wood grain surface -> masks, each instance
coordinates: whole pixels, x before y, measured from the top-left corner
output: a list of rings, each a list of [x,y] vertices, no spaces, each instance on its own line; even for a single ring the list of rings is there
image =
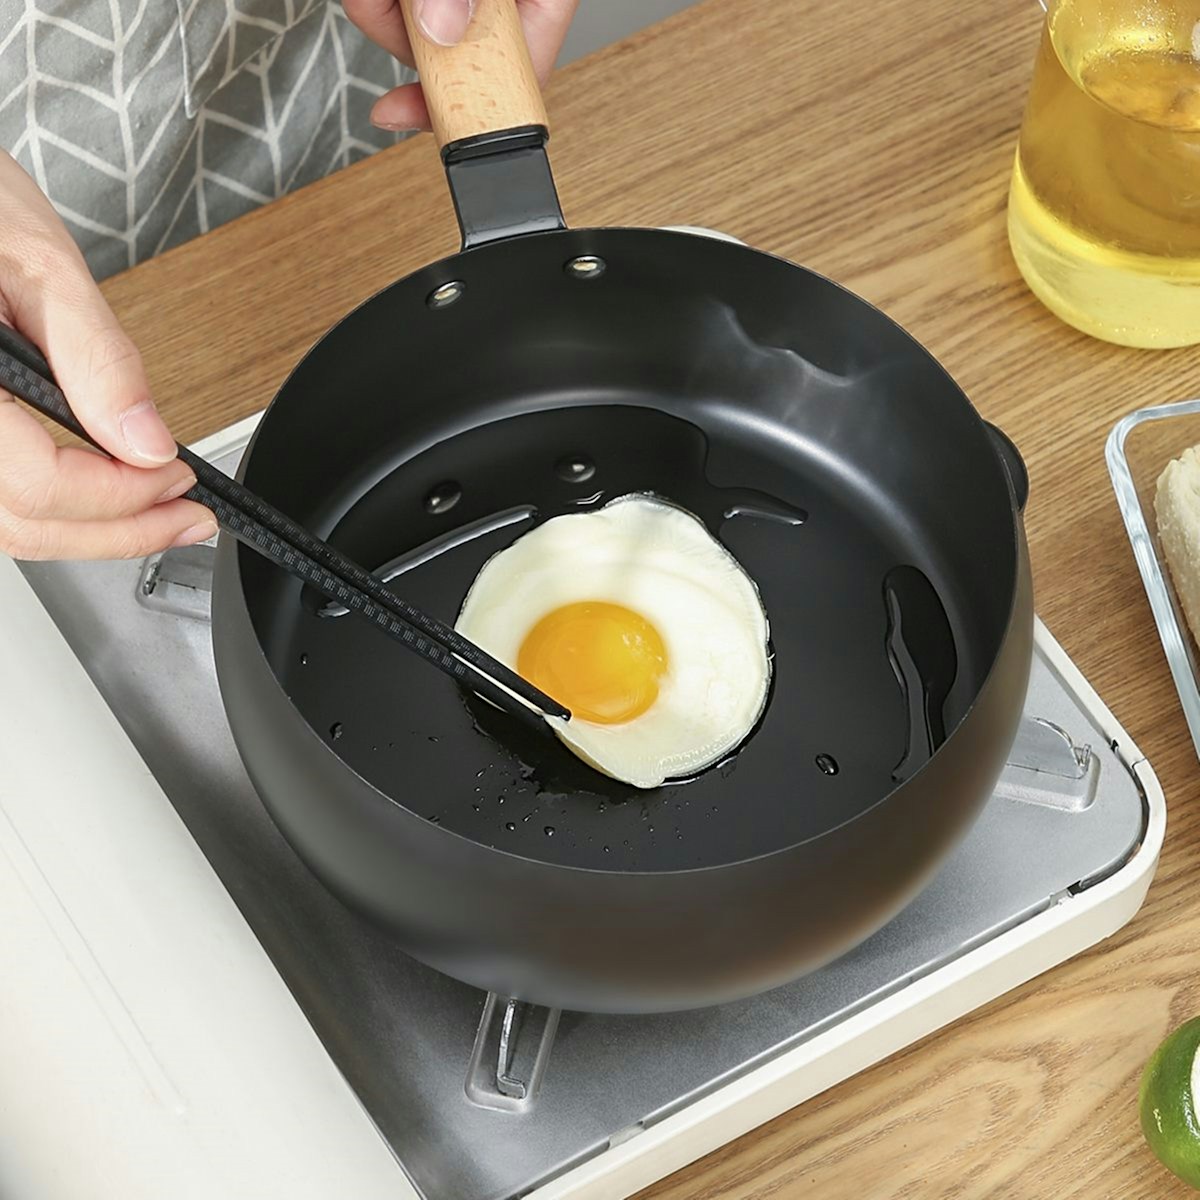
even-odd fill
[[[509,0],[477,0],[466,38],[453,48],[436,45],[420,34],[414,15],[417,0],[402,0],[401,5],[438,146],[484,133],[528,125],[547,125],[547,116],[515,5]]]
[[[1029,461],[1033,490],[1028,516],[1039,612],[1153,761],[1167,793],[1170,819],[1162,862],[1144,910],[1112,940],[647,1190],[641,1200],[894,1197],[1130,1200],[1190,1194],[1157,1165],[1138,1135],[1135,1089],[1142,1064],[1169,1028],[1200,1011],[1200,775],[1103,465],[1104,438],[1116,420],[1135,407],[1200,393],[1200,351],[1139,352],[1092,341],[1059,323],[1026,291],[1010,259],[1003,228],[1008,175],[1042,15],[1033,0],[926,0],[922,3],[835,4],[825,0],[710,0],[558,74],[548,91],[554,165],[566,213],[573,224],[700,224],[722,229],[833,276],[885,308],[943,360],[984,414],[1012,433]],[[432,140],[425,136],[370,159],[107,283],[105,292],[142,347],[160,403],[177,436],[190,440],[261,408],[316,335],[383,284],[457,247],[451,211]]]

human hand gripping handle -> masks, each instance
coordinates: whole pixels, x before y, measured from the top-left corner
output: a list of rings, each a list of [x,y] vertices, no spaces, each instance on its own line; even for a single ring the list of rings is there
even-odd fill
[[[216,524],[207,508],[180,497],[196,482],[191,468],[176,459],[175,442],[155,410],[138,353],[102,297],[70,235],[36,185],[9,156],[0,151],[0,320],[41,347],[85,433],[113,458],[79,447],[59,448],[39,421],[0,390],[0,552],[23,559],[139,557],[173,545],[191,544],[215,535]]]
[[[534,92],[548,80],[578,4],[578,0],[506,0],[501,7],[490,0],[364,0],[342,0],[348,17],[370,38],[408,66],[417,66],[421,81],[394,88],[379,99],[372,108],[371,121],[381,128],[399,130],[431,128],[428,82],[438,63],[476,61],[482,39],[496,40],[496,23],[501,22],[505,44],[531,66],[524,88]],[[463,42],[475,48],[466,55],[441,55],[440,50],[457,50]],[[487,104],[493,97],[485,93],[472,102]],[[445,111],[439,140],[444,141]],[[486,77],[482,76],[472,82],[479,86]]]
[[[547,126],[547,118],[538,83],[514,0],[478,0],[464,38],[454,46],[442,46],[420,35],[416,9],[421,0],[400,0],[435,137],[440,148],[465,138],[525,126]]]

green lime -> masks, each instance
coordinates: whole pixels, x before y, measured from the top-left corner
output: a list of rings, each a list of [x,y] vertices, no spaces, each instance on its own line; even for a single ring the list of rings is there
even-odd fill
[[[1139,1103],[1142,1130],[1151,1149],[1166,1167],[1193,1187],[1200,1188],[1200,1122],[1196,1098],[1200,1091],[1200,1070],[1197,1063],[1197,1052],[1200,1047],[1200,1018],[1195,1018],[1182,1025],[1162,1042],[1147,1064],[1141,1081]]]

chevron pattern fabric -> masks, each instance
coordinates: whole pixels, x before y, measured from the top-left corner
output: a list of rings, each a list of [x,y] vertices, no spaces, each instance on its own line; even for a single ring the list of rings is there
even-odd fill
[[[335,0],[3,0],[0,4],[0,142],[33,177],[59,211],[98,279],[121,270],[394,142],[399,136],[371,127],[368,115],[375,98],[413,75],[354,29]]]

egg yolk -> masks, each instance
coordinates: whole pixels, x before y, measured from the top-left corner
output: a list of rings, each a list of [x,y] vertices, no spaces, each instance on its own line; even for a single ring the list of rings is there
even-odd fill
[[[650,622],[633,610],[608,602],[583,601],[564,605],[545,615],[527,634],[518,652],[517,673],[568,708],[577,719],[604,725],[626,723],[647,711],[657,698],[660,679],[667,669],[667,654],[660,635]]]

